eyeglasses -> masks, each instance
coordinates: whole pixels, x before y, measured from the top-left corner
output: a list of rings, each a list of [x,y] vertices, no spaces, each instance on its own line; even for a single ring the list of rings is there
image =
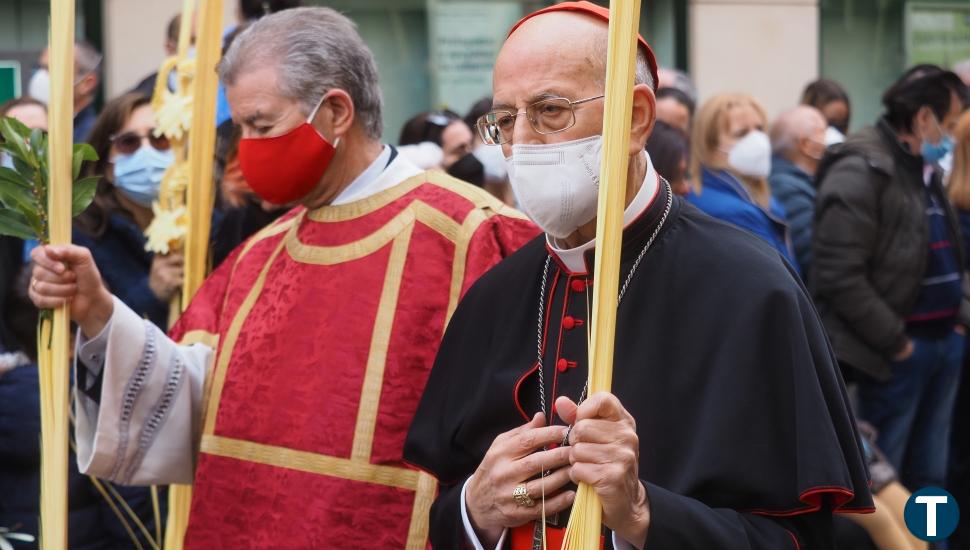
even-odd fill
[[[159,151],[166,151],[170,149],[171,145],[167,137],[163,135],[156,137],[154,129],[150,129],[146,135],[141,135],[135,132],[126,132],[110,137],[111,141],[119,153],[127,155],[135,153],[142,145],[145,140],[155,149]]]
[[[516,117],[524,113],[533,128],[537,133],[547,135],[564,131],[574,126],[576,121],[574,107],[588,102],[603,98],[604,94],[574,101],[564,98],[552,98],[544,99],[528,105],[524,111],[495,110],[487,113],[478,119],[476,125],[483,142],[488,145],[501,145],[512,141]]]

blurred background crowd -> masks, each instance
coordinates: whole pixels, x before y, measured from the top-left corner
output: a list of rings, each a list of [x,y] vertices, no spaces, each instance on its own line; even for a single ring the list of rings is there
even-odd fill
[[[877,514],[852,517],[839,525],[840,548],[928,548],[903,526],[902,510],[909,493],[925,486],[945,487],[963,503],[970,503],[970,397],[965,334],[970,321],[970,91],[970,3],[858,0],[753,3],[645,0],[640,28],[663,64],[657,96],[657,123],[646,147],[654,165],[676,192],[702,211],[759,235],[789,261],[816,302],[852,397],[878,504]],[[175,53],[180,28],[179,1],[82,0],[75,56],[75,141],[90,143],[101,159],[84,167],[86,174],[101,177],[95,201],[75,222],[74,241],[90,249],[112,292],[137,312],[163,328],[169,326],[169,302],[182,285],[182,256],[146,253],[144,231],[152,221],[161,176],[174,159],[167,139],[155,136],[151,101],[161,60]],[[384,139],[422,168],[440,170],[485,189],[514,207],[501,148],[484,146],[476,123],[491,107],[489,71],[505,31],[522,13],[551,2],[408,0],[243,0],[227,2],[224,48],[256,18],[303,4],[327,4],[349,14],[378,59],[386,108]],[[0,538],[19,548],[32,546],[9,534],[36,534],[40,459],[35,330],[37,313],[26,298],[30,242],[2,236],[0,256]],[[30,127],[46,129],[49,92],[46,42],[47,1],[0,0],[0,115],[14,117]],[[144,488],[99,488],[71,467],[71,548],[147,547],[164,514],[164,493]],[[285,212],[252,194],[237,163],[238,134],[224,94],[219,92],[212,256],[216,266],[241,242]],[[970,548],[970,528],[961,526],[948,548]]]

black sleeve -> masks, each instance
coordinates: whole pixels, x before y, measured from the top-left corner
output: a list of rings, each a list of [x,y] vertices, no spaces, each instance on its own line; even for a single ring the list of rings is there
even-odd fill
[[[870,182],[871,169],[862,157],[847,157],[834,165],[824,180],[817,199],[814,228],[812,273],[811,280],[815,294],[832,307],[858,337],[869,346],[889,356],[903,348],[906,341],[904,321],[871,285],[868,276],[868,264],[879,232],[878,193]]]
[[[462,549],[469,548],[465,535],[464,526],[461,516],[460,499],[464,481],[451,485],[440,484],[439,489],[439,494],[432,506],[430,513],[430,541],[433,549]]]
[[[694,549],[745,550],[763,549],[767,550],[832,548],[831,512],[822,511],[789,517],[773,517],[741,512],[726,508],[712,508],[697,500],[673,493],[650,483],[644,483],[650,501],[651,515],[645,550],[690,550]]]

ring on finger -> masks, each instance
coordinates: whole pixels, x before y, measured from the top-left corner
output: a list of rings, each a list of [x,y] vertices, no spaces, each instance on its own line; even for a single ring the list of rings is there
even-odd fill
[[[528,508],[534,507],[535,503],[534,499],[529,495],[527,487],[525,483],[521,483],[514,488],[513,493],[513,498],[517,505]]]
[[[30,286],[36,293],[37,289],[37,280],[35,277],[31,277],[31,282]]]

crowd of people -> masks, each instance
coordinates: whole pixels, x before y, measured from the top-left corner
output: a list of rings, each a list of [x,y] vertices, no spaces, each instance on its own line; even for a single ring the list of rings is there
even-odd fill
[[[196,545],[225,541],[226,523],[260,516],[234,501],[235,521],[217,506],[230,483],[255,471],[226,464],[234,456],[217,438],[276,429],[245,408],[257,390],[282,398],[272,380],[238,379],[240,369],[277,362],[282,352],[266,353],[298,324],[322,323],[314,338],[342,340],[336,351],[297,343],[307,362],[279,374],[296,376],[333,356],[372,368],[375,345],[387,356],[388,376],[415,376],[375,399],[393,401],[390,427],[369,436],[393,450],[363,448],[375,464],[412,463],[435,475],[442,485],[430,521],[430,539],[442,548],[470,541],[474,547],[530,536],[506,521],[528,507],[517,497],[507,514],[482,503],[510,481],[497,460],[521,461],[507,442],[521,412],[547,463],[532,474],[570,463],[553,442],[583,443],[587,433],[551,432],[554,413],[539,419],[519,404],[519,390],[537,391],[569,424],[583,419],[585,388],[567,377],[586,348],[565,337],[589,315],[577,298],[590,286],[590,195],[581,167],[600,152],[596,126],[580,115],[602,97],[602,81],[584,73],[548,72],[549,81],[586,83],[589,90],[526,104],[518,101],[535,76],[508,67],[535,66],[546,42],[567,31],[599,45],[606,15],[581,6],[596,17],[573,20],[568,8],[519,23],[496,62],[495,95],[479,99],[465,115],[443,108],[416,114],[402,127],[395,147],[381,143],[380,97],[370,53],[342,15],[299,7],[300,1],[241,2],[239,26],[226,32],[220,79],[212,249],[214,276],[178,325],[170,304],[183,285],[183,256],[147,252],[145,235],[163,176],[174,160],[169,140],[156,134],[151,99],[156,73],[95,111],[101,54],[84,41],[75,47],[75,141],[89,143],[99,155],[82,173],[100,178],[94,203],[74,221],[74,248],[57,251],[12,237],[0,237],[0,533],[37,534],[40,457],[34,305],[80,293],[82,279],[111,294],[99,323],[77,312],[78,460],[71,465],[71,548],[151,547],[165,518],[165,489],[124,486],[203,481],[193,507]],[[696,485],[727,483],[731,472],[694,462],[686,473],[673,462],[693,453],[718,453],[717,436],[689,436],[640,470],[655,513],[678,527],[650,532],[667,544],[715,544],[740,531],[773,544],[791,539],[818,544],[819,517],[765,524],[756,513],[734,525],[718,509],[820,505],[875,513],[838,515],[830,524],[840,548],[927,549],[903,524],[903,508],[911,492],[927,486],[946,487],[960,502],[970,502],[970,383],[966,334],[970,321],[970,71],[917,64],[884,92],[880,119],[852,123],[850,95],[835,81],[818,79],[773,120],[754,94],[698,92],[685,72],[658,67],[641,37],[634,105],[649,106],[650,120],[634,120],[626,226],[644,252],[622,260],[632,276],[671,215],[681,255],[643,271],[698,286],[670,285],[663,296],[633,287],[630,302],[677,318],[669,294],[701,316],[735,313],[741,326],[679,318],[654,350],[619,331],[617,369],[640,381],[633,359],[652,354],[688,369],[701,362],[737,363],[734,382],[700,370],[758,402],[758,412],[792,420],[798,415],[751,388],[764,376],[766,392],[789,392],[818,402],[797,411],[824,414],[834,433],[817,436],[817,475],[794,501],[770,484],[805,475],[765,461],[764,478],[743,500],[722,502]],[[112,430],[107,393],[131,391],[122,356],[156,374],[170,368],[181,406],[151,440],[161,460],[108,446],[101,430]],[[665,397],[618,389],[618,402],[592,395],[598,406],[650,425],[651,433],[701,429],[683,401],[662,412],[646,402]],[[0,106],[0,114],[46,131],[49,90],[45,51],[25,96]],[[417,194],[434,230],[450,239],[446,247],[416,228],[405,240],[360,236],[399,222],[399,200]],[[540,306],[562,311],[540,319],[539,356],[533,340],[519,346],[520,331],[535,337],[535,312],[498,308],[521,277],[541,276]],[[580,160],[557,173],[572,194],[540,185],[548,175],[540,144],[514,143],[513,131],[577,138],[555,154]],[[309,126],[312,144],[289,144],[293,166],[271,173],[247,163],[267,135],[296,138]],[[351,288],[336,289],[308,279],[291,266],[269,273],[281,249],[304,265],[348,266],[327,275]],[[366,238],[393,244],[387,269],[401,279],[389,290],[383,265],[358,266]],[[332,300],[309,317],[285,280],[313,285]],[[637,524],[621,519],[605,504],[617,549],[643,540]],[[337,425],[307,428],[319,416],[294,414],[288,424],[326,448]],[[210,368],[234,415],[213,432],[210,390]],[[770,359],[800,364],[782,375],[747,370],[741,362]],[[514,385],[515,406],[504,419],[484,389],[507,392]],[[873,506],[861,494],[851,454],[861,449]],[[839,481],[847,494],[805,498],[821,480]],[[276,63],[296,63],[304,78],[279,71],[280,86],[265,92]],[[174,55],[180,26],[178,16],[165,27],[164,48]],[[332,313],[356,308],[378,311],[376,324]],[[258,300],[262,292],[287,305],[290,321]],[[254,307],[268,332],[239,330]],[[330,499],[347,498],[347,488],[309,484]],[[705,391],[696,408],[735,406]],[[423,399],[420,395],[445,325],[448,330]],[[486,378],[494,354],[516,367]],[[305,183],[267,193],[280,173]],[[970,547],[970,528],[956,531],[949,548]],[[249,355],[238,361],[218,344],[227,338]],[[298,172],[323,155],[340,166]],[[275,121],[261,120],[286,100],[293,106]],[[714,338],[724,347],[693,346],[689,337]],[[680,382],[658,370],[644,384]],[[834,454],[846,453],[841,472],[825,467]],[[707,216],[745,231],[720,233]],[[291,53],[299,47],[324,52],[319,60]],[[115,482],[106,492],[81,471]],[[764,451],[790,452],[782,436]],[[421,246],[423,267],[412,266],[411,250]],[[187,343],[183,337],[200,331],[214,338]],[[547,393],[541,373],[548,367],[555,381]],[[673,514],[693,514],[694,523],[677,524]],[[568,490],[549,503],[565,510]],[[516,301],[535,305],[528,286]],[[400,313],[383,309],[388,291]],[[677,500],[686,493],[713,508]],[[278,498],[250,486],[250,497]],[[139,343],[152,353],[118,350]],[[730,259],[707,246],[720,241]],[[159,407],[146,397],[141,415]],[[549,205],[571,203],[569,216]],[[785,381],[822,388],[783,388]],[[32,545],[15,536],[14,548]],[[425,351],[401,350],[417,342]]]

